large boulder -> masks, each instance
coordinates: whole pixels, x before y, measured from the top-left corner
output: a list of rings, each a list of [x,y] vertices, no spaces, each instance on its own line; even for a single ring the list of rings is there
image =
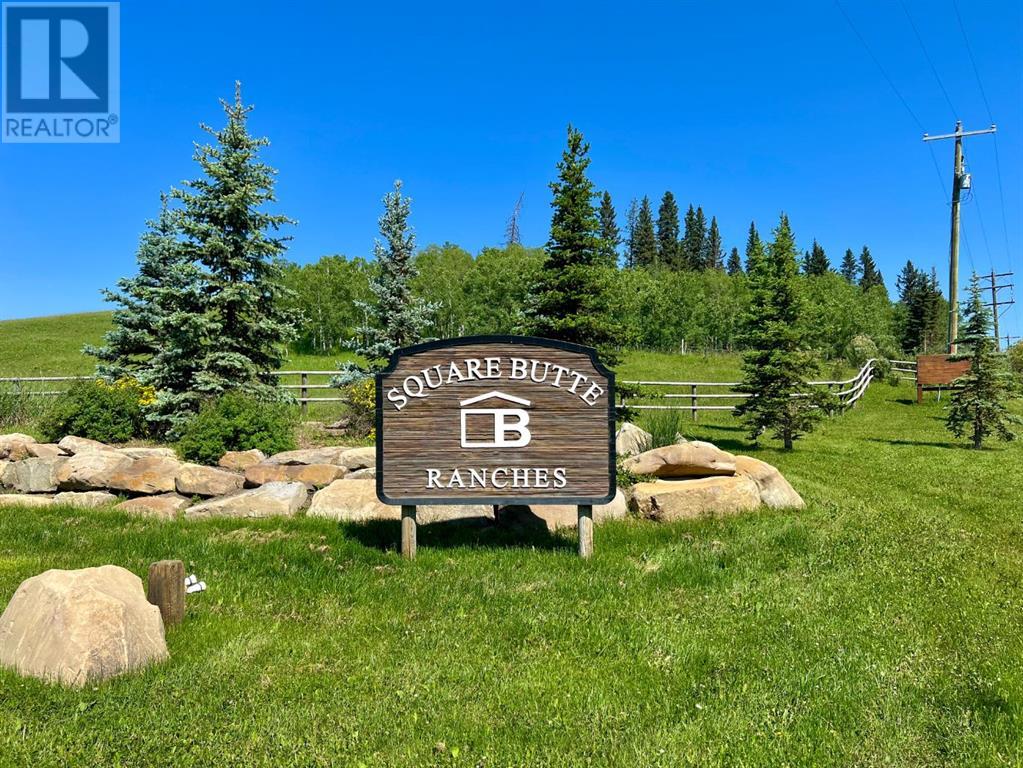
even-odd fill
[[[536,524],[541,521],[550,532],[563,528],[575,528],[578,524],[578,505],[554,504],[552,505],[509,505],[499,509],[497,519],[503,524]],[[623,519],[628,515],[628,506],[626,496],[620,488],[611,502],[600,505],[593,505],[592,514],[594,523],[599,524],[608,520]]]
[[[7,452],[7,459],[11,461],[19,461],[36,456],[32,449],[34,443],[18,442],[11,442]]]
[[[39,458],[50,458],[63,455],[62,451],[56,444],[38,443],[26,443],[24,448],[28,456]]]
[[[149,447],[138,446],[134,447],[129,447],[117,448],[116,451],[133,459],[151,458],[158,457],[177,459],[177,455],[173,448],[165,447]]]
[[[664,478],[695,477],[718,475],[734,475],[736,470],[734,455],[719,449],[711,443],[695,441],[654,448],[628,459],[623,464],[625,469],[637,475],[651,475]]]
[[[344,476],[344,479],[372,479],[376,477],[376,466],[372,466],[361,469],[350,471]]]
[[[175,486],[178,493],[188,496],[194,495],[208,497],[224,495],[242,488],[245,479],[240,475],[226,470],[194,464],[183,464],[175,477]]]
[[[261,464],[247,468],[245,472],[245,484],[249,486],[260,486],[270,482],[301,482],[317,488],[323,487],[344,476],[347,470],[343,467],[332,464]]]
[[[175,492],[175,479],[182,466],[179,460],[158,456],[134,460],[114,473],[109,480],[108,488],[140,494],[153,494]]]
[[[73,571],[51,570],[23,581],[0,618],[0,665],[14,669],[20,674],[77,687],[96,682],[167,659],[169,655],[164,636],[164,628],[159,609],[147,601],[141,579],[123,568],[107,565]]]
[[[142,496],[128,500],[117,505],[116,509],[138,516],[162,520],[172,520],[177,518],[180,512],[187,508],[191,503],[191,499],[176,493],[165,493],[156,495]]]
[[[266,459],[262,463],[270,465],[292,465],[325,464],[340,465],[339,458],[348,448],[341,446],[330,446],[326,447],[294,450],[278,453]]]
[[[57,444],[64,453],[74,455],[100,451],[114,451],[114,448],[104,443],[86,438],[74,436],[64,436]]]
[[[623,457],[639,454],[649,449],[652,444],[652,434],[633,424],[626,421],[616,434],[616,455]]]
[[[133,460],[114,451],[89,451],[82,453],[78,453],[63,461],[58,473],[59,488],[63,491],[72,491],[103,490],[109,487],[110,481],[116,473],[132,464]]]
[[[264,461],[266,458],[265,454],[259,449],[252,449],[245,451],[228,451],[218,460],[218,465],[225,469],[244,472],[248,468]]]
[[[4,468],[3,485],[23,493],[44,493],[56,491],[59,483],[58,476],[67,460],[64,456],[50,458],[27,458],[23,460],[8,463]]]
[[[53,497],[42,495],[6,494],[0,494],[0,509],[7,507],[11,507],[32,508],[50,506],[54,504]]]
[[[118,497],[111,493],[104,491],[85,491],[83,492],[62,492],[55,495],[53,500],[55,504],[69,506],[74,508],[85,509],[107,506],[117,503]]]
[[[0,459],[8,458],[13,447],[18,446],[23,446],[27,444],[35,443],[35,439],[28,435],[21,433],[11,433],[0,435]]]
[[[294,516],[306,503],[308,496],[305,484],[294,482],[272,482],[254,489],[242,490],[192,506],[185,511],[185,518],[190,520],[215,517],[260,518],[275,516]]]
[[[374,446],[368,446],[364,447],[354,448],[344,451],[340,456],[338,462],[350,471],[355,471],[376,466],[376,450]]]
[[[360,480],[339,480],[316,492],[313,496],[307,515],[341,521],[357,522],[373,520],[400,520],[400,506],[383,504],[376,496],[376,479],[362,479]]]
[[[718,476],[692,479],[658,480],[635,484],[631,491],[632,501],[641,516],[664,522],[730,515],[756,510],[760,504],[760,493],[756,483],[748,475]]]
[[[783,476],[777,468],[763,461],[747,456],[736,456],[736,469],[738,474],[749,477],[757,484],[760,494],[761,502],[770,508],[779,509],[793,508],[800,509],[805,508],[805,503],[801,497]]]

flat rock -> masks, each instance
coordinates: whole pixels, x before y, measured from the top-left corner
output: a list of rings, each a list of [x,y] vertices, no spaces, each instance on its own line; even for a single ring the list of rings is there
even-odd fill
[[[35,456],[32,447],[35,443],[19,442],[10,442],[7,452],[6,458],[11,461],[20,461]]]
[[[557,504],[553,505],[511,505],[499,508],[497,520],[502,524],[517,525],[544,524],[550,532],[563,528],[575,528],[578,524],[578,505]],[[609,520],[624,519],[628,514],[628,505],[625,493],[618,488],[615,498],[607,504],[593,505],[592,511],[594,524],[599,524]]]
[[[632,501],[640,515],[652,519],[666,522],[707,517],[727,516],[757,509],[760,504],[760,493],[756,483],[746,475],[735,475],[688,479],[660,480],[635,484],[631,490]]]
[[[328,464],[339,465],[339,459],[342,453],[349,449],[342,446],[325,447],[295,450],[278,453],[264,460],[262,464],[273,465]]]
[[[210,500],[191,507],[185,511],[185,519],[198,519],[214,517],[252,518],[261,518],[275,516],[294,516],[307,502],[308,494],[306,485],[296,482],[271,482],[257,488],[237,491],[228,495]]]
[[[134,460],[111,450],[109,451],[89,451],[77,454],[63,460],[58,472],[58,483],[61,491],[88,490],[103,490],[109,487],[110,482],[115,473],[131,465]]]
[[[366,446],[345,450],[339,457],[339,463],[345,467],[350,471],[374,467],[376,466],[376,450],[374,446]]]
[[[43,458],[49,458],[64,455],[61,449],[56,444],[36,443],[25,444],[25,449],[30,457]]]
[[[351,480],[341,479],[314,493],[307,515],[341,521],[357,522],[375,520],[400,520],[400,506],[383,504],[376,496],[376,479],[365,479]]]
[[[717,475],[734,475],[736,470],[735,456],[719,449],[711,443],[695,441],[651,449],[628,459],[623,464],[625,469],[637,475],[652,475],[665,478],[710,476]]]
[[[226,469],[244,472],[249,467],[263,462],[266,458],[265,454],[259,449],[252,449],[245,451],[228,451],[218,461],[219,466]]]
[[[56,491],[58,487],[58,477],[63,465],[68,460],[64,457],[53,457],[49,458],[29,458],[8,463],[4,469],[3,484],[8,487],[23,493],[43,493]]]
[[[36,443],[35,438],[23,433],[9,433],[0,435],[0,458],[6,458],[10,449],[13,444],[17,444]]]
[[[182,510],[186,509],[191,503],[191,499],[176,493],[165,493],[156,495],[143,496],[129,500],[117,505],[116,509],[139,516],[163,520],[174,520]]]
[[[111,477],[108,484],[108,488],[141,494],[153,494],[166,493],[175,491],[175,479],[183,464],[175,459],[159,456],[132,460],[130,464],[117,470]]]
[[[0,494],[0,508],[7,507],[17,507],[30,508],[50,506],[55,502],[51,496],[41,495],[5,494]]]
[[[175,477],[175,485],[177,492],[189,496],[195,495],[207,497],[225,495],[241,488],[245,479],[240,475],[226,470],[194,464],[183,464]]]
[[[75,436],[64,436],[57,444],[62,451],[67,454],[74,455],[99,451],[115,451],[113,447],[98,441]]]
[[[114,449],[119,453],[134,459],[161,457],[173,459],[177,459],[177,455],[173,448],[165,447],[156,447],[139,446],[135,447],[126,447]]]
[[[629,422],[625,422],[616,433],[616,454],[622,457],[636,455],[649,449],[652,444],[652,434]]]
[[[260,464],[248,468],[245,472],[245,484],[249,486],[260,486],[270,482],[301,482],[317,488],[325,486],[344,476],[347,470],[343,467],[332,464],[297,464],[293,465],[283,464],[278,465]]]
[[[344,477],[344,479],[374,479],[376,476],[376,466],[372,466],[361,469],[350,471]]]
[[[111,505],[117,503],[119,499],[117,495],[104,491],[85,491],[83,492],[62,492],[55,495],[53,500],[55,504],[70,506],[76,508],[94,508]]]
[[[26,580],[18,588],[0,619],[0,664],[24,675],[77,687],[96,682],[169,658],[159,608],[147,602],[141,578],[113,564],[75,571],[51,570]]]
[[[738,474],[750,477],[757,484],[760,494],[761,502],[768,507],[775,509],[801,509],[805,507],[805,503],[801,497],[783,476],[777,468],[763,461],[747,456],[736,456],[736,466]]]

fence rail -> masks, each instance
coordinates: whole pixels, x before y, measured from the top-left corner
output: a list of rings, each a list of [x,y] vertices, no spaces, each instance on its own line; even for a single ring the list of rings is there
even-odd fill
[[[647,392],[631,398],[623,394],[618,405],[635,410],[676,410],[689,411],[695,421],[700,411],[733,412],[739,402],[726,403],[721,401],[739,401],[751,397],[749,393],[713,391],[708,390],[732,389],[741,386],[741,382],[713,382],[630,380],[621,383],[635,387],[675,390],[682,388],[689,391]],[[337,396],[322,396],[318,393],[324,390],[337,390],[328,382],[338,371],[308,370],[286,370],[273,372],[281,381],[280,388],[297,393],[296,400],[305,416],[310,403],[342,402],[344,398]],[[809,386],[826,388],[834,394],[843,408],[851,407],[860,399],[874,377],[875,360],[870,360],[849,380],[808,381]],[[95,378],[90,376],[30,376],[26,377],[0,377],[0,388],[11,387],[15,393],[33,396],[54,396],[62,394],[64,390],[49,385]],[[897,363],[909,365],[908,361],[891,361]]]
[[[693,421],[697,420],[700,411],[718,411],[733,412],[739,403],[712,405],[699,404],[701,400],[742,400],[752,397],[750,393],[736,392],[700,392],[701,389],[735,388],[741,386],[741,382],[703,382],[681,381],[626,380],[621,383],[631,387],[678,388],[688,388],[688,392],[663,392],[643,393],[631,398],[623,392],[619,397],[619,406],[635,410],[675,410],[690,411]],[[841,408],[852,407],[863,395],[874,377],[876,360],[868,360],[855,376],[846,380],[809,381],[807,386],[828,388],[837,398]],[[671,404],[636,402],[636,401],[663,400]],[[674,401],[687,401],[676,405]],[[793,397],[807,396],[803,393]]]

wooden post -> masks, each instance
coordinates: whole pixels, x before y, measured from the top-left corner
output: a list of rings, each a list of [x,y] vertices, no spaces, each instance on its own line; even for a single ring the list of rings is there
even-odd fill
[[[593,551],[593,530],[592,505],[578,505],[578,546],[579,556],[585,559],[591,558]]]
[[[416,505],[401,505],[401,551],[403,556],[409,559],[416,558],[417,542]]]
[[[696,410],[697,402],[697,385],[693,384],[691,387],[691,417],[694,422],[698,420],[698,411]]]
[[[184,616],[185,590],[185,567],[181,560],[162,560],[151,565],[148,574],[147,598],[150,603],[159,607],[165,628],[180,624]]]
[[[307,416],[308,412],[308,401],[307,403],[308,393],[307,387],[308,381],[308,374],[302,371],[301,376],[301,414],[303,418]]]

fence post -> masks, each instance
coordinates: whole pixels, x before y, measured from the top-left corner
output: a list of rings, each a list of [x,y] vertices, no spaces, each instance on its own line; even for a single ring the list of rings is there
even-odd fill
[[[301,414],[303,418],[307,416],[308,412],[308,401],[307,403],[308,393],[307,387],[308,383],[308,374],[305,372],[301,372],[301,385],[302,387],[300,391],[301,397],[300,404],[301,402]]]
[[[696,410],[697,402],[697,385],[692,383],[691,388],[691,413],[692,421],[696,422],[698,419],[698,411]]]

